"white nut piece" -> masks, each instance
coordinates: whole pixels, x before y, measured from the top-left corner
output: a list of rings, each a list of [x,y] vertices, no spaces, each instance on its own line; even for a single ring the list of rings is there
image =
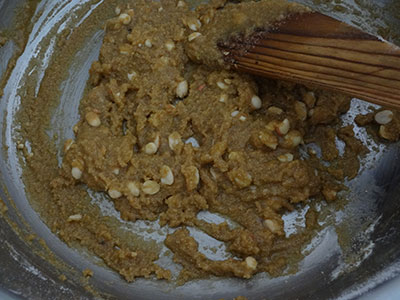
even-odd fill
[[[150,180],[148,180],[144,182],[142,186],[142,190],[145,194],[149,195],[153,195],[159,192],[160,190],[160,186],[156,181]]]
[[[227,101],[228,97],[226,94],[222,94],[219,99],[219,102],[224,103]]]
[[[237,168],[228,172],[229,180],[230,178],[231,182],[238,186],[240,189],[245,188],[250,186],[253,180],[251,175],[246,171],[241,168]]]
[[[272,233],[276,233],[280,232],[280,228],[278,224],[274,220],[266,219],[265,221],[264,219],[264,224]]]
[[[161,135],[157,134],[155,140],[154,138],[154,143],[158,149],[160,146],[160,136]]]
[[[288,153],[281,155],[276,158],[281,162],[289,162],[293,161],[294,157],[293,154],[289,153]]]
[[[187,24],[189,28],[193,31],[199,31],[197,30],[201,28],[201,23],[200,21],[196,19],[197,20],[192,20]]]
[[[74,140],[70,139],[67,139],[64,144],[64,153],[68,152],[73,144],[74,144]],[[18,144],[18,148],[20,148],[19,146]]]
[[[210,173],[214,180],[218,179],[217,178],[217,174],[214,168],[212,166],[210,169]]]
[[[126,13],[121,13],[123,14],[120,14],[118,18],[120,22],[121,23],[125,25],[128,25],[131,21],[132,19],[130,15]]]
[[[268,108],[267,111],[272,114],[279,115],[283,113],[283,110],[282,109],[275,106],[272,106]]]
[[[121,45],[119,48],[120,50],[120,54],[127,55],[129,55],[132,51],[130,47],[130,46]]]
[[[121,11],[120,7],[117,6],[115,9],[115,13],[116,15],[120,15]]]
[[[129,191],[132,196],[137,197],[140,195],[140,191],[137,184],[136,183],[131,181],[132,182],[128,182],[127,187]]]
[[[239,176],[234,178],[235,181],[238,186],[243,187],[249,186],[249,182],[250,184],[252,181],[252,176],[249,174],[245,174],[245,177]]]
[[[278,139],[272,132],[266,131],[262,131],[261,133],[260,131],[259,137],[260,141],[266,146],[271,149],[274,150],[277,148],[278,144]]]
[[[248,268],[252,270],[256,270],[258,264],[257,261],[252,257],[250,256],[245,259],[245,262]]]
[[[179,2],[178,0],[177,7],[185,7],[186,5],[186,3],[184,1],[180,0]]]
[[[101,121],[98,114],[94,112],[88,112],[87,114],[86,112],[85,118],[88,124],[93,127],[97,127],[101,125]]]
[[[224,90],[228,89],[228,85],[224,84],[226,83],[219,81],[216,83],[217,85],[220,89]]]
[[[151,40],[147,39],[145,41],[145,46],[149,48],[153,47],[152,46],[152,44]]]
[[[379,135],[383,138],[389,140],[391,139],[391,136],[387,129],[388,128],[384,125],[381,125],[379,129]]]
[[[181,136],[178,132],[173,132],[175,133],[171,133],[168,138],[169,146],[171,150],[176,150],[178,146],[178,145],[182,143]]]
[[[294,148],[301,144],[303,141],[302,135],[301,135],[299,131],[295,130],[291,130],[285,137],[285,141],[289,147]]]
[[[135,71],[131,71],[133,72],[127,74],[128,80],[130,80],[131,81],[135,76],[136,78],[137,74]]]
[[[284,119],[283,121],[276,126],[276,130],[278,134],[282,136],[287,134],[289,132],[290,128],[290,123],[288,119]]]
[[[112,189],[108,190],[108,192],[109,196],[113,199],[117,199],[121,197],[122,195],[123,194],[119,191],[114,189]]]
[[[306,104],[300,101],[296,101],[294,105],[294,108],[297,115],[300,120],[305,121],[307,119],[308,113],[307,109]]]
[[[203,15],[202,18],[203,23],[205,24],[209,24],[211,20],[211,17],[208,15]]]
[[[82,176],[82,171],[81,169],[77,167],[73,167],[71,170],[71,174],[74,179],[79,180]]]
[[[188,82],[186,80],[182,80],[184,81],[179,82],[176,89],[176,93],[177,97],[182,98],[184,98],[188,93]]]
[[[240,111],[236,110],[232,112],[231,115],[232,117],[236,117],[239,113],[239,112]]]
[[[260,109],[262,106],[262,102],[259,96],[255,95],[253,96],[252,96],[251,100],[251,104],[254,109]]]
[[[201,36],[201,33],[197,32],[195,32],[191,33],[188,37],[188,40],[189,42],[194,40],[200,36]]]
[[[112,171],[115,175],[119,175],[120,171],[120,169],[118,168],[113,169]]]
[[[227,78],[223,80],[225,81],[224,82],[229,85],[232,83],[232,80],[228,78]]]
[[[172,171],[170,167],[165,165],[161,167],[160,171],[161,179],[161,183],[167,185],[172,185],[174,182],[174,176]]]
[[[378,124],[382,125],[386,125],[390,123],[393,119],[393,112],[389,110],[385,110],[381,111],[376,114],[375,115],[375,120]]]
[[[239,120],[243,122],[246,121],[247,118],[246,117],[242,115],[242,116],[239,117]]]
[[[316,100],[315,93],[310,91],[311,92],[307,92],[303,97],[303,99],[304,103],[309,107],[307,108],[313,108],[315,106]]]
[[[80,214],[74,214],[76,215],[72,215],[68,217],[67,221],[70,222],[78,221],[82,220],[82,215]]]
[[[171,40],[170,40],[165,43],[165,47],[168,51],[172,51],[175,47],[175,43]]]
[[[200,178],[200,176],[199,171],[196,167],[195,171],[194,175],[195,173],[195,178],[194,183],[199,184]]]
[[[146,144],[144,148],[144,152],[149,155],[155,154],[158,150],[158,149],[157,145],[153,142],[149,142],[151,143]]]

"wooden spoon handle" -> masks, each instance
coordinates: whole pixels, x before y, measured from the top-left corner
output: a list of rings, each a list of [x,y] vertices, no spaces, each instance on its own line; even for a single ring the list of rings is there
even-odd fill
[[[257,32],[246,38],[239,38],[219,45],[225,56],[225,60],[241,71],[264,76],[311,84],[343,92],[355,97],[375,103],[400,109],[400,48],[361,31],[344,23],[322,14],[313,12],[296,16],[279,25],[276,29],[266,32]]]

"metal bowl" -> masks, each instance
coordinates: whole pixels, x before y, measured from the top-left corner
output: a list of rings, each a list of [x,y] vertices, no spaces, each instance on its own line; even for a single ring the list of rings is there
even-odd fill
[[[9,207],[6,216],[0,220],[0,299],[89,299],[94,298],[123,299],[231,299],[240,295],[253,299],[353,299],[360,296],[364,299],[400,299],[400,198],[400,145],[380,145],[364,160],[362,173],[348,184],[351,189],[349,196],[351,200],[341,212],[331,212],[336,225],[345,228],[350,238],[347,245],[339,246],[335,226],[328,226],[314,239],[308,255],[301,263],[299,273],[272,279],[261,273],[251,280],[227,279],[215,278],[190,282],[180,287],[163,281],[139,279],[133,283],[128,284],[112,271],[98,264],[97,260],[84,252],[69,248],[52,233],[41,220],[28,200],[21,177],[23,162],[19,159],[15,144],[19,128],[14,116],[20,108],[20,98],[26,93],[36,93],[40,87],[42,77],[52,57],[62,53],[56,42],[60,27],[78,31],[81,22],[103,4],[103,0],[43,0],[38,5],[27,45],[20,55],[6,83],[0,103],[0,145],[0,196]],[[49,134],[57,134],[56,144],[72,136],[71,126],[78,120],[78,106],[88,78],[88,68],[97,57],[104,32],[100,30],[87,37],[87,44],[77,51],[70,65],[66,67],[71,75],[60,86],[61,95],[59,106],[55,109]],[[313,1],[299,1],[313,6],[317,9],[353,24],[375,34],[385,31],[390,39],[395,42],[400,28],[395,9],[390,9],[395,1],[349,1],[340,3],[315,5]],[[11,28],[15,7],[21,4],[23,0],[14,1],[0,0],[0,28]],[[9,41],[0,50],[0,77],[4,77],[7,64],[17,49],[13,42]],[[356,114],[365,110],[367,104],[354,98],[351,111],[343,120],[348,122]],[[81,271],[86,268],[93,268],[95,275],[88,283],[81,280]],[[39,242],[30,242],[23,237],[33,233],[42,239],[47,246]],[[369,139],[364,129],[358,128],[357,135],[364,141]],[[25,84],[28,80],[36,85],[36,91],[26,91]],[[110,208],[104,212],[118,218],[118,214]],[[59,274],[67,274],[68,281],[61,281]],[[292,216],[287,216],[288,223]]]

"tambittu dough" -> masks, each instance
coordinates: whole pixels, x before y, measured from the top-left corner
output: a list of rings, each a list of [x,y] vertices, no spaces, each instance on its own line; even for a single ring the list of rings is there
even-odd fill
[[[212,275],[250,278],[256,273],[265,271],[274,276],[280,275],[284,270],[295,271],[294,265],[301,259],[301,247],[310,240],[318,225],[318,213],[313,207],[317,200],[336,201],[344,179],[355,178],[359,168],[359,158],[367,149],[355,138],[352,126],[340,128],[339,117],[349,109],[350,99],[342,95],[278,81],[264,80],[232,71],[223,66],[217,43],[236,34],[246,34],[257,28],[265,28],[287,16],[308,11],[302,6],[279,0],[236,3],[215,0],[192,11],[184,1],[169,1],[153,2],[138,0],[116,10],[117,16],[108,22],[99,58],[91,67],[89,92],[81,101],[80,120],[74,127],[75,138],[65,141],[62,167],[45,169],[39,150],[28,161],[30,168],[47,176],[40,188],[48,191],[48,199],[42,210],[53,230],[71,246],[77,242],[95,254],[127,280],[155,275],[159,278],[170,279],[172,274],[157,264],[158,254],[156,247],[140,247],[117,234],[95,209],[89,212],[82,208],[87,193],[84,187],[106,194],[125,221],[150,220],[175,229],[163,242],[173,252],[174,260],[183,267],[179,277],[183,281]],[[197,241],[189,233],[192,226],[224,243],[232,258],[214,262],[200,252]],[[307,203],[311,207],[306,214],[306,228],[286,238],[282,215],[303,206]],[[226,223],[214,224],[197,217],[202,210],[228,217],[234,225]],[[346,147],[342,156],[336,148],[336,139],[344,140]],[[314,143],[322,149],[322,159],[312,147],[308,143]],[[33,146],[37,147],[41,138],[35,136]],[[40,121],[33,112],[30,119]]]
[[[270,87],[262,91],[252,77],[226,70],[211,68],[221,55],[216,46],[217,40],[243,28],[267,26],[274,21],[295,12],[304,11],[303,7],[280,1],[264,1],[259,3],[227,4],[219,2],[192,12],[187,7],[165,2],[161,5],[137,3],[134,8],[125,10],[108,24],[99,60],[93,64],[91,71],[91,90],[81,103],[82,120],[75,126],[76,140],[67,142],[63,166],[64,175],[74,184],[82,182],[92,189],[107,193],[124,220],[159,220],[160,224],[179,229],[165,239],[165,244],[175,253],[175,260],[185,266],[184,274],[193,273],[250,278],[254,273],[267,270],[274,261],[270,259],[276,239],[284,237],[282,213],[294,205],[321,194],[325,184],[312,166],[299,156],[298,149],[308,131],[308,124],[319,123],[318,103],[315,116],[308,118],[306,105],[301,101],[304,96],[294,97],[300,90],[290,91],[286,88]],[[222,261],[211,261],[198,251],[198,244],[190,235],[185,226],[197,226],[212,236],[226,243],[234,258]],[[240,226],[235,229],[198,220],[196,215],[203,210],[219,213],[235,221]],[[325,110],[335,118],[348,99],[344,97],[322,94],[336,104]],[[270,106],[278,99],[282,100],[279,111]],[[203,62],[197,66],[193,61]]]

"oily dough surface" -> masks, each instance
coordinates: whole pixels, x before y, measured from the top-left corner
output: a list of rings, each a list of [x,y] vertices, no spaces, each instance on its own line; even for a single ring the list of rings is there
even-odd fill
[[[176,255],[175,259],[185,266],[187,273],[209,273],[214,275],[250,278],[255,272],[270,269],[276,262],[270,259],[276,238],[284,236],[281,213],[296,204],[319,194],[323,185],[313,168],[300,159],[296,150],[304,138],[303,117],[289,112],[270,113],[258,110],[269,104],[267,98],[284,97],[282,92],[273,96],[270,91],[262,92],[250,77],[221,69],[211,69],[204,65],[191,64],[188,56],[201,57],[208,50],[209,57],[215,60],[221,55],[215,47],[216,37],[232,29],[246,28],[255,23],[252,18],[258,14],[270,21],[302,8],[280,1],[226,5],[220,12],[212,8],[200,8],[198,13],[190,11],[186,6],[180,7],[166,2],[161,13],[157,4],[139,5],[125,11],[109,22],[98,62],[94,63],[91,70],[91,83],[93,87],[81,103],[82,120],[75,127],[76,141],[67,141],[63,167],[66,177],[71,179],[71,184],[82,182],[92,189],[107,192],[123,219],[131,221],[141,220],[159,220],[161,226],[168,225],[178,230],[166,238],[165,243]],[[213,262],[197,251],[197,244],[184,226],[196,226],[217,239],[227,243],[229,252],[239,258]],[[198,220],[195,216],[203,210],[219,213],[233,220],[241,226],[232,230],[225,223],[217,225]],[[337,97],[339,108],[349,101],[343,97]]]
[[[166,237],[164,243],[172,252],[174,261],[184,267],[178,276],[181,282],[210,275],[249,278],[259,272],[267,272],[274,276],[296,269],[295,264],[302,259],[301,249],[319,227],[314,204],[319,201],[335,201],[343,189],[342,180],[355,178],[359,169],[359,157],[368,151],[355,137],[352,126],[340,126],[339,116],[349,109],[350,99],[346,96],[287,83],[261,79],[231,71],[221,65],[221,54],[216,46],[217,42],[238,33],[245,34],[251,29],[265,28],[291,14],[307,12],[306,8],[280,0],[274,0],[234,4],[215,0],[192,11],[184,1],[167,1],[155,2],[139,0],[116,10],[117,16],[107,22],[105,35],[99,58],[91,67],[89,92],[81,101],[80,111],[81,119],[74,127],[75,139],[65,141],[63,161],[60,168],[50,167],[53,160],[45,161],[51,151],[43,150],[40,143],[46,138],[36,129],[31,135],[34,156],[29,157],[28,164],[40,181],[27,184],[32,194],[46,192],[41,211],[51,228],[68,244],[84,246],[128,280],[155,275],[158,279],[171,279],[172,273],[154,262],[159,258],[158,247],[143,246],[120,235],[96,209],[86,210],[87,193],[84,187],[106,194],[125,221],[148,220],[176,229]],[[232,257],[224,260],[211,260],[199,251],[197,242],[190,234],[189,227],[195,227],[225,244]],[[289,237],[285,236],[282,214],[310,204],[306,217],[306,227]],[[220,224],[210,223],[196,217],[201,210],[217,213],[230,219],[234,225],[224,222]],[[392,141],[398,138],[398,121],[389,123],[385,131]],[[29,117],[33,125],[42,118],[33,103]],[[374,123],[374,115],[361,117],[359,122],[366,125]],[[341,155],[335,145],[338,138],[345,143],[345,152]],[[322,149],[322,158],[308,146],[309,142],[316,144]]]

